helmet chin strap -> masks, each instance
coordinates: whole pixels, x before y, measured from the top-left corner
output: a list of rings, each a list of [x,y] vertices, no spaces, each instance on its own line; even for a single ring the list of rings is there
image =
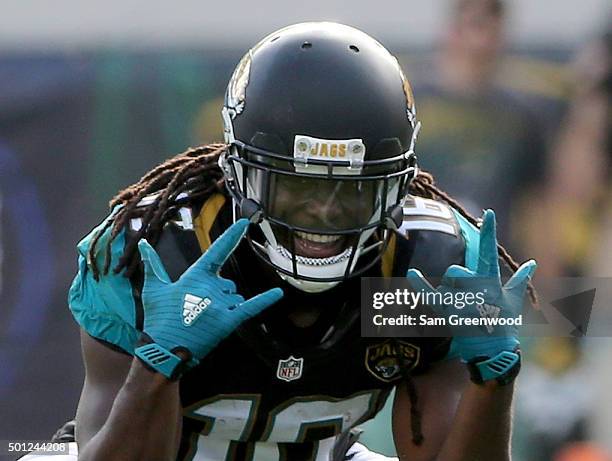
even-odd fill
[[[252,224],[258,224],[262,221],[263,217],[263,210],[260,204],[255,201],[255,200],[247,198],[243,198],[240,202],[239,207],[240,216],[243,218],[247,218]]]
[[[403,222],[403,209],[401,205],[397,204],[389,208],[387,212],[385,217],[384,222],[386,228],[392,230],[398,230],[401,226]]]

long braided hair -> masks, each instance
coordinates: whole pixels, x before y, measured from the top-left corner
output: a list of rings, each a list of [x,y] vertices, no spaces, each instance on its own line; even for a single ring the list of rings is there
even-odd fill
[[[210,144],[190,149],[167,160],[148,172],[136,183],[119,192],[110,202],[110,209],[120,206],[116,212],[95,234],[88,250],[88,259],[91,263],[93,276],[98,281],[101,273],[105,275],[111,270],[111,244],[132,219],[137,218],[141,219],[142,225],[126,243],[122,254],[113,270],[117,274],[124,270],[124,276],[131,277],[140,264],[137,245],[140,238],[145,238],[153,245],[158,241],[164,224],[173,210],[197,200],[205,199],[216,193],[228,194],[225,189],[223,172],[218,165],[219,156],[228,148],[226,144]],[[436,186],[433,175],[427,172],[419,171],[418,175],[410,182],[409,191],[411,195],[443,201],[456,210],[468,221],[475,226],[480,227],[480,221],[471,215],[454,199]],[[413,380],[409,375],[405,375],[404,380],[411,404],[411,429],[413,442],[417,445],[421,445],[424,439],[421,429],[421,413],[418,407],[418,396]],[[95,256],[102,236],[111,227],[110,238],[105,239],[104,264],[102,268],[98,267]],[[498,245],[498,253],[503,262],[515,272],[519,266],[502,245]],[[531,301],[535,306],[538,302],[534,287],[530,283],[528,288]],[[154,198],[146,205],[140,204],[143,198],[150,195]],[[180,195],[188,190],[189,194]]]
[[[127,241],[123,252],[112,272],[119,273],[125,269],[125,277],[131,277],[139,264],[137,245],[140,238],[145,238],[153,245],[157,242],[166,219],[177,206],[184,205],[197,199],[207,198],[215,193],[225,193],[223,174],[217,163],[219,156],[226,148],[225,144],[211,144],[193,148],[191,148],[180,154],[170,158],[147,173],[136,183],[120,191],[109,203],[111,209],[120,206],[117,211],[94,236],[88,251],[88,259],[91,263],[94,279],[98,280],[101,273],[105,275],[110,271],[112,243],[131,220],[139,217],[142,221],[142,225],[132,238]],[[100,240],[109,227],[112,227],[110,238],[106,239],[106,245],[104,257],[104,265],[100,271],[95,258]],[[156,194],[151,203],[145,206],[139,206],[142,199],[152,194]],[[178,197],[184,191],[190,191],[184,199]]]

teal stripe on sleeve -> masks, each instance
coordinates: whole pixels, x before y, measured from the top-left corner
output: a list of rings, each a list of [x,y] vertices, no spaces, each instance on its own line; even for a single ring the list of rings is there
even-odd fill
[[[479,229],[477,228],[468,221],[455,209],[451,208],[460,226],[461,232],[465,242],[465,266],[471,270],[476,270],[478,265],[479,239]]]

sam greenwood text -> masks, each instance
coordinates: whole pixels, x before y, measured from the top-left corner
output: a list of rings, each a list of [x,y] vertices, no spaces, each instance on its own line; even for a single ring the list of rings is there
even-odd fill
[[[462,317],[456,314],[452,314],[448,318],[432,316],[422,314],[415,316],[404,314],[391,317],[387,317],[381,314],[377,314],[372,318],[374,325],[379,326],[479,326],[490,327],[510,325],[523,326],[523,316],[511,317]]]

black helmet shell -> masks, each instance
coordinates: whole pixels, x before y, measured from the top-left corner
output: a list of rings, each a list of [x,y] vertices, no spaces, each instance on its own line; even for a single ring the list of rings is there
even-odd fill
[[[303,135],[326,139],[362,139],[366,149],[366,159],[371,160],[393,156],[409,150],[414,128],[414,105],[410,88],[396,59],[378,42],[366,34],[349,26],[326,22],[300,24],[287,27],[267,36],[246,54],[235,71],[226,93],[226,106],[232,115],[233,137],[248,145],[286,155],[292,156],[295,135]]]

